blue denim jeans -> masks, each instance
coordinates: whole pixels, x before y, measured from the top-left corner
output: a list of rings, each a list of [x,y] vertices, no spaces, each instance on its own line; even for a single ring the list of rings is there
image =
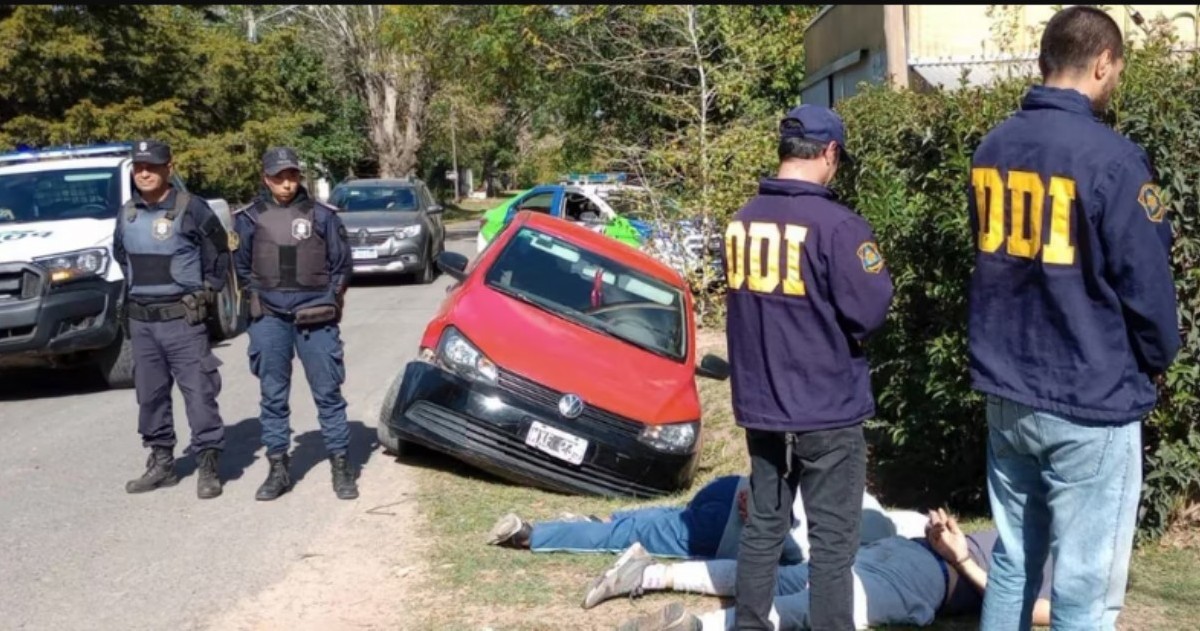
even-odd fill
[[[984,598],[981,630],[1030,629],[1032,608],[1042,581],[1041,571],[1048,554],[1053,554],[1052,628],[1056,630],[1113,630],[1124,602],[1141,482],[1141,423],[1137,418],[1121,424],[1099,424],[1058,416],[993,396],[988,398],[988,478],[991,509],[999,532]]]
[[[260,381],[260,421],[262,428],[262,440],[269,455],[287,453],[291,442],[290,411],[289,403],[294,355],[298,354],[318,411],[318,418],[327,451],[331,455],[348,451],[349,430],[346,412],[347,403],[340,390],[345,378],[344,351],[337,324],[298,327],[291,322],[269,314],[251,323],[248,330],[250,370]]]
[[[702,488],[686,507],[654,507],[613,513],[609,522],[541,522],[533,525],[530,548],[535,552],[565,551],[570,552],[618,552],[639,541],[652,555],[679,558],[714,558],[734,502],[738,480],[736,475],[716,480]]]

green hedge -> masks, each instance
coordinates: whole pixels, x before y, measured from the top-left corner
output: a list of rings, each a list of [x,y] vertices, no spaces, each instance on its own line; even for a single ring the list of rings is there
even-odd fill
[[[920,94],[872,87],[837,106],[847,122],[850,148],[860,160],[855,169],[839,176],[837,187],[848,201],[872,222],[895,280],[896,296],[888,327],[869,344],[879,412],[871,427],[874,480],[887,500],[906,506],[930,506],[944,501],[957,509],[986,511],[985,452],[986,425],[982,398],[969,388],[966,340],[967,290],[973,259],[965,192],[970,157],[986,132],[1013,112],[1032,79],[1010,78],[986,89],[969,88]],[[1185,347],[1169,372],[1157,409],[1145,427],[1146,474],[1140,535],[1155,539],[1177,521],[1200,488],[1200,258],[1200,217],[1196,188],[1200,180],[1200,55],[1169,57],[1163,49],[1130,52],[1124,80],[1115,100],[1116,127],[1147,149],[1170,204],[1177,239],[1173,254]]]

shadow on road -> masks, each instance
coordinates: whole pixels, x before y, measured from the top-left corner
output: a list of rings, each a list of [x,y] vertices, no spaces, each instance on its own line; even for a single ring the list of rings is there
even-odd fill
[[[453,475],[457,477],[478,480],[489,484],[512,487],[528,487],[500,477],[491,472],[467,463],[448,455],[411,443],[406,443],[403,448],[405,452],[399,456],[393,456],[390,452],[384,455],[396,462],[410,466],[432,470]]]
[[[45,369],[26,369],[0,372],[0,401],[21,401],[75,395],[91,394],[108,390],[107,386],[96,371],[86,368],[57,370]],[[128,389],[129,396],[134,397],[133,390]]]
[[[257,452],[261,449],[261,425],[257,417],[244,419],[233,425],[227,425],[225,435],[225,448],[219,459],[218,467],[219,475],[224,482],[239,479],[255,462],[258,458]],[[189,454],[177,459],[177,474],[182,478],[192,475],[196,469],[195,455]],[[186,444],[188,434],[178,435],[180,429],[186,432],[186,420],[184,427],[180,428],[177,418],[177,434],[180,443]]]
[[[239,479],[256,461],[265,456],[261,442],[261,426],[259,418],[248,418],[226,427],[226,444],[218,465],[222,481],[226,482]],[[294,484],[299,482],[317,465],[329,458],[319,429],[296,435],[292,450],[289,469]],[[375,430],[359,421],[349,421],[351,465],[357,470],[366,464],[374,450]],[[177,458],[177,472],[181,479],[194,475],[197,467],[194,454],[187,454]],[[179,442],[186,445],[187,433],[179,435]],[[181,430],[187,432],[186,426]]]
[[[295,483],[299,482],[314,468],[320,463],[328,460],[329,455],[325,449],[324,440],[319,429],[296,436],[291,458],[291,474]],[[362,421],[349,421],[350,438],[349,453],[351,466],[356,472],[366,465],[374,451],[373,442],[377,435],[374,427],[367,427]]]

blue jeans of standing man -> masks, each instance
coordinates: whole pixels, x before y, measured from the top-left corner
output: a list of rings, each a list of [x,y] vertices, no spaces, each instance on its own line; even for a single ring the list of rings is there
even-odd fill
[[[262,428],[262,440],[269,455],[288,453],[291,436],[289,399],[291,387],[293,356],[299,356],[318,411],[318,418],[327,451],[331,455],[348,451],[349,431],[346,410],[347,404],[341,392],[341,386],[345,378],[344,353],[338,325],[334,323],[300,327],[288,320],[267,314],[249,325],[249,355],[251,372],[260,380],[261,401],[259,418]]]
[[[1049,552],[1055,555],[1051,605],[1052,627],[1056,630],[1113,630],[1124,601],[1141,481],[1141,423],[1137,419],[1122,423],[1093,423],[1044,412],[991,395],[987,401],[989,501],[999,534],[985,592],[981,628],[985,631],[1031,628],[1031,611],[1042,581],[1041,570]]]

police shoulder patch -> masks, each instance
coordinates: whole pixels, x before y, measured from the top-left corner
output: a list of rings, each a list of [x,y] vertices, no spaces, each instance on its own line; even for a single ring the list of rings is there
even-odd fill
[[[884,261],[877,245],[872,240],[861,244],[857,250],[857,254],[861,261],[864,271],[873,274],[879,273],[884,267]]]
[[[235,230],[229,230],[227,240],[229,250],[232,251],[237,250],[240,243],[240,238],[238,234]]]
[[[1161,189],[1157,184],[1150,182],[1146,182],[1140,189],[1138,195],[1138,201],[1146,213],[1149,220],[1155,223],[1161,223],[1165,217],[1167,209],[1165,204],[1162,199],[1162,194]]]

